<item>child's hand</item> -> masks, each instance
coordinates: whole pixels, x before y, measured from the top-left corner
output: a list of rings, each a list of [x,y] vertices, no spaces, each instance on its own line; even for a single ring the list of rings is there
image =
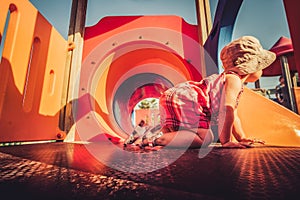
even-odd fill
[[[255,140],[248,138],[243,138],[239,140],[239,142],[250,143],[251,143]]]
[[[258,139],[253,139],[253,140],[252,144],[256,143],[264,145],[265,143],[265,141]]]
[[[249,148],[253,146],[248,142],[228,142],[224,144],[223,143],[222,147],[229,148]]]
[[[256,143],[264,145],[265,143],[265,141],[258,139],[254,139],[244,138],[242,139],[238,142],[228,142],[222,145],[223,147],[230,148],[247,148],[254,147],[252,146]]]
[[[238,142],[249,143],[251,145],[256,143],[261,144],[265,144],[265,141],[259,139],[253,138],[255,139],[244,138],[242,139]]]

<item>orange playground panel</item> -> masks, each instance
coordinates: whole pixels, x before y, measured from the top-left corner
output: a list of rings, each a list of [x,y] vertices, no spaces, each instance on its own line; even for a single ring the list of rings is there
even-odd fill
[[[0,30],[1,46],[3,43],[3,50],[0,68],[0,142],[30,141],[49,140],[57,139],[59,114],[61,107],[61,102],[62,88],[67,50],[67,42],[43,16],[39,12],[29,1],[21,0],[0,0],[0,6],[1,10],[0,15]],[[5,25],[7,33],[4,39],[4,33]]]

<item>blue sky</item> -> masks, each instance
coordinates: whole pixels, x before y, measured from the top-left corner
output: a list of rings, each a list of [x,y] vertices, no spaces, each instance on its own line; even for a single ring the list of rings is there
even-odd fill
[[[286,17],[282,0],[244,0],[236,21],[235,28],[233,34],[233,39],[245,35],[253,35],[259,38],[264,48],[268,49],[272,47],[278,39],[282,36],[290,38]],[[86,26],[91,26],[97,23],[102,18],[106,16],[139,15],[178,15],[184,18],[189,24],[196,24],[195,0],[88,0],[88,5],[86,22]],[[72,0],[30,0],[33,4],[64,37],[67,38],[71,6]],[[261,86],[264,88],[274,88],[278,81],[278,77],[268,78],[270,77],[261,79]],[[210,0],[212,16],[214,15],[218,0]]]

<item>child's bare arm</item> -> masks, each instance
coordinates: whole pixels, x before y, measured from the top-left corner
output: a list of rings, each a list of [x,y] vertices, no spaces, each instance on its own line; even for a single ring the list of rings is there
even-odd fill
[[[225,83],[220,104],[219,123],[220,135],[219,133],[220,141],[223,145],[224,144],[230,141],[230,138],[233,130],[233,126],[235,119],[235,111],[236,99],[240,90],[241,86],[241,82],[239,78],[235,75],[227,74]]]
[[[233,129],[234,117],[234,111],[232,107],[228,106],[224,106],[221,112],[220,111],[219,121],[219,125],[220,131],[221,131],[219,135],[219,139],[222,145],[230,141],[231,135]]]
[[[235,75],[229,74],[226,75],[226,80],[223,93],[223,98],[222,96],[221,103],[219,121],[220,134],[219,135],[221,144],[226,147],[244,147],[244,146],[238,143],[231,142],[231,135],[236,136],[240,139],[242,138],[244,133],[242,129],[240,121],[237,115],[236,104],[237,98],[241,88],[242,87],[240,78]]]
[[[243,130],[241,121],[237,114],[237,112],[236,110],[235,117],[236,115],[233,127],[233,131],[232,133],[235,139],[239,142],[244,142],[253,143],[253,139],[250,139],[246,137],[244,130]]]

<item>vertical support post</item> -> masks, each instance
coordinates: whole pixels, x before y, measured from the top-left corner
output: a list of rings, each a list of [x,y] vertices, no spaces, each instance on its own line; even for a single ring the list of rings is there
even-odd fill
[[[62,107],[64,107],[60,114],[60,118],[59,127],[68,134],[74,122],[73,121],[72,101],[73,101],[78,97],[74,95],[73,91],[76,85],[76,81],[78,81],[82,62],[82,55],[84,35],[86,15],[87,5],[87,0],[72,0],[72,7],[70,19],[68,38],[68,52],[65,70],[64,87],[62,97]]]
[[[284,56],[280,56],[280,60],[282,72],[283,76],[285,80],[285,86],[284,91],[286,95],[287,93],[287,98],[288,106],[293,112],[297,113],[297,110],[295,100],[294,93],[292,89],[293,87],[292,83],[291,78],[289,67],[287,57],[283,55]]]
[[[195,0],[196,5],[197,21],[198,27],[199,43],[202,47],[204,46],[204,43],[207,39],[212,27],[212,23],[211,16],[209,0]],[[205,63],[204,48],[201,48],[200,54],[201,70],[201,74],[203,77],[207,76],[207,71]]]
[[[211,16],[209,0],[195,0],[196,2],[197,21],[199,34],[199,43],[203,46],[205,41],[206,41],[210,32],[212,27],[212,23]]]

